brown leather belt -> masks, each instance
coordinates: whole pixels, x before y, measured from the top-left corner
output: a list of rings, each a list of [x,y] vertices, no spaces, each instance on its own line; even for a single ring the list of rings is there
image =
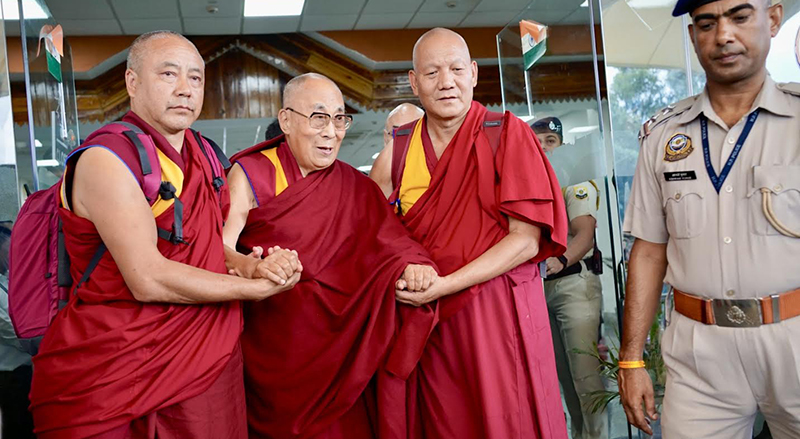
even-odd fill
[[[760,298],[740,299],[705,299],[674,289],[674,298],[675,310],[685,316],[704,324],[728,327],[755,327],[765,324],[777,323],[800,315],[800,289]]]

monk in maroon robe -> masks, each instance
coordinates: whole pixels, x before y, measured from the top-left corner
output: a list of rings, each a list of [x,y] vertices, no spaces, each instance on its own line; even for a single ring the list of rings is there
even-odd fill
[[[226,184],[219,194],[212,183],[212,167],[188,128],[199,115],[203,99],[203,60],[189,41],[175,33],[159,32],[140,36],[130,48],[126,79],[132,110],[122,120],[138,127],[153,139],[159,153],[162,179],[176,188],[175,198],[160,197],[150,207],[142,190],[143,174],[136,148],[124,137],[114,134],[102,135],[75,151],[68,162],[63,185],[60,213],[74,283],[78,285],[66,306],[57,314],[34,359],[31,408],[38,438],[169,439],[246,438],[245,404],[239,336],[243,325],[239,299],[263,299],[293,286],[300,274],[279,286],[270,280],[235,277],[226,274],[228,267],[249,274],[260,272],[258,259],[232,255],[227,268],[221,229],[230,203]],[[176,201],[183,203],[183,243],[157,238],[157,227],[174,232]],[[107,248],[88,281],[77,284],[101,243]]]
[[[447,29],[433,29],[420,38],[414,49],[411,85],[426,111],[425,117],[400,129],[410,132],[408,141],[395,140],[392,160],[394,192],[392,197],[409,232],[430,252],[442,275],[427,289],[399,281],[397,295],[400,302],[417,305],[438,301],[441,320],[430,338],[416,371],[419,430],[412,437],[462,439],[497,439],[520,438],[558,439],[567,437],[554,360],[547,310],[537,262],[562,253],[566,247],[567,220],[559,185],[537,141],[526,124],[508,112],[497,119],[501,125],[496,146],[492,144],[483,122],[492,119],[484,106],[471,100],[477,80],[477,64],[471,61],[467,45],[459,35]]]
[[[292,79],[284,90],[284,107],[278,115],[284,135],[234,155],[230,178],[232,199],[231,214],[224,231],[226,244],[248,254],[254,247],[292,246],[302,259],[302,278],[291,293],[244,306],[245,328],[242,336],[250,438],[276,438],[373,439],[385,419],[398,426],[405,422],[405,395],[399,382],[413,370],[436,319],[433,310],[398,305],[395,299],[395,283],[400,277],[418,279],[426,288],[437,275],[427,254],[410,236],[395,216],[378,186],[352,167],[335,159],[351,119],[346,113],[342,96],[337,86],[325,76],[308,74]],[[402,389],[391,398],[382,383],[369,386],[378,371],[395,377],[391,389]]]

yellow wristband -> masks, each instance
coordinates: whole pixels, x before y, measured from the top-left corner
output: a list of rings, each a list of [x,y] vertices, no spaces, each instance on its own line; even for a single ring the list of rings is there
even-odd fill
[[[637,361],[619,361],[617,366],[621,369],[631,369],[644,368],[645,366],[645,362],[641,360]]]

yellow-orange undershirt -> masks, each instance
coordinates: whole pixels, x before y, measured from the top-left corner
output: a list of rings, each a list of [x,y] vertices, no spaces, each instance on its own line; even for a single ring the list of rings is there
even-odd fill
[[[275,196],[280,195],[288,186],[288,181],[280,159],[277,153],[278,148],[271,148],[260,152],[269,159],[275,168]]]
[[[407,213],[423,195],[430,185],[431,177],[427,164],[422,138],[422,127],[425,119],[419,119],[415,126],[406,155],[405,164],[402,173],[402,177],[398,194],[401,209],[403,214]]]

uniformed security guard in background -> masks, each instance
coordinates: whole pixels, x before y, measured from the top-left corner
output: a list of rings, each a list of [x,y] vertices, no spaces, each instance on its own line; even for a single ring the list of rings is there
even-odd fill
[[[663,280],[673,287],[674,310],[662,340],[662,353],[668,370],[661,428],[665,438],[750,439],[756,412],[761,409],[776,439],[800,439],[800,263],[800,85],[774,83],[764,66],[772,38],[777,34],[783,18],[783,7],[768,0],[679,0],[672,15],[691,14],[690,37],[708,79],[704,92],[666,108],[642,127],[641,151],[623,229],[636,237],[630,258],[619,379],[621,396],[629,421],[645,431],[650,431],[646,418],[657,418],[651,381],[640,360],[649,328],[659,303]]]
[[[596,215],[599,208],[599,196],[595,181],[588,181],[562,189],[569,220],[568,247],[562,256],[547,259],[547,276],[544,284],[552,334],[558,375],[571,422],[571,438],[576,439],[604,439],[608,437],[607,416],[606,411],[591,413],[589,392],[603,390],[604,386],[598,371],[599,362],[594,357],[577,351],[590,351],[599,338],[602,298],[602,286],[598,274],[602,260],[595,244]],[[563,144],[563,125],[558,118],[549,117],[538,120],[531,125],[547,154]]]

